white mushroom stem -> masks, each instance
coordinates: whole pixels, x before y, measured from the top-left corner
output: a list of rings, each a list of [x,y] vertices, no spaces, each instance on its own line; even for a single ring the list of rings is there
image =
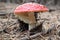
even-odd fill
[[[29,18],[29,22],[30,20],[29,25],[29,30],[30,30],[36,27],[36,22],[34,14],[34,12],[32,12],[28,14]]]
[[[36,24],[29,24],[29,31],[37,26],[36,25]]]

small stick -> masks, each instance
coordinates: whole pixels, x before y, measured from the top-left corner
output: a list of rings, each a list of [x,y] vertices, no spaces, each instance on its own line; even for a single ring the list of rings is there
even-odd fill
[[[29,37],[32,39],[33,39],[39,36],[41,36],[44,40],[45,38],[40,34],[42,33],[38,33]],[[28,37],[25,37],[21,38],[21,40],[25,40],[29,38]]]

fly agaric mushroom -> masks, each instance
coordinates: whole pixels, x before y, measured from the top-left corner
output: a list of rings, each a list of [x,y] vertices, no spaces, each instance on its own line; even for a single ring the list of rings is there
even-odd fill
[[[45,12],[49,10],[43,5],[36,3],[26,3],[21,5],[20,5],[15,9],[14,14],[22,21],[29,24],[29,31],[34,28],[36,27],[36,20],[34,14],[34,12]]]

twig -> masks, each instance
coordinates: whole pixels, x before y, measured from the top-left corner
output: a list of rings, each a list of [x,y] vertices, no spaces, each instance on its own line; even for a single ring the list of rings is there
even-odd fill
[[[15,23],[14,23],[8,26],[10,27],[18,23],[19,22]]]
[[[35,38],[40,36],[41,37],[44,39],[46,39],[40,34],[42,33],[38,33],[29,37],[32,39],[36,39]],[[25,40],[30,39],[28,37],[25,37],[21,38],[21,40]]]

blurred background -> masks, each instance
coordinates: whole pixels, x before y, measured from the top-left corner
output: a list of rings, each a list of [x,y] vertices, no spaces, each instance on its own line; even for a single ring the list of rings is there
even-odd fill
[[[13,13],[13,11],[18,5],[29,2],[34,2],[45,5],[46,6],[50,9],[59,9],[60,4],[60,0],[0,0],[0,13]]]
[[[60,4],[60,0],[0,0],[0,14],[1,12],[8,13],[13,13],[13,11],[16,7],[17,6],[24,3],[30,2],[34,2],[45,5],[46,6],[50,9],[59,9]]]

